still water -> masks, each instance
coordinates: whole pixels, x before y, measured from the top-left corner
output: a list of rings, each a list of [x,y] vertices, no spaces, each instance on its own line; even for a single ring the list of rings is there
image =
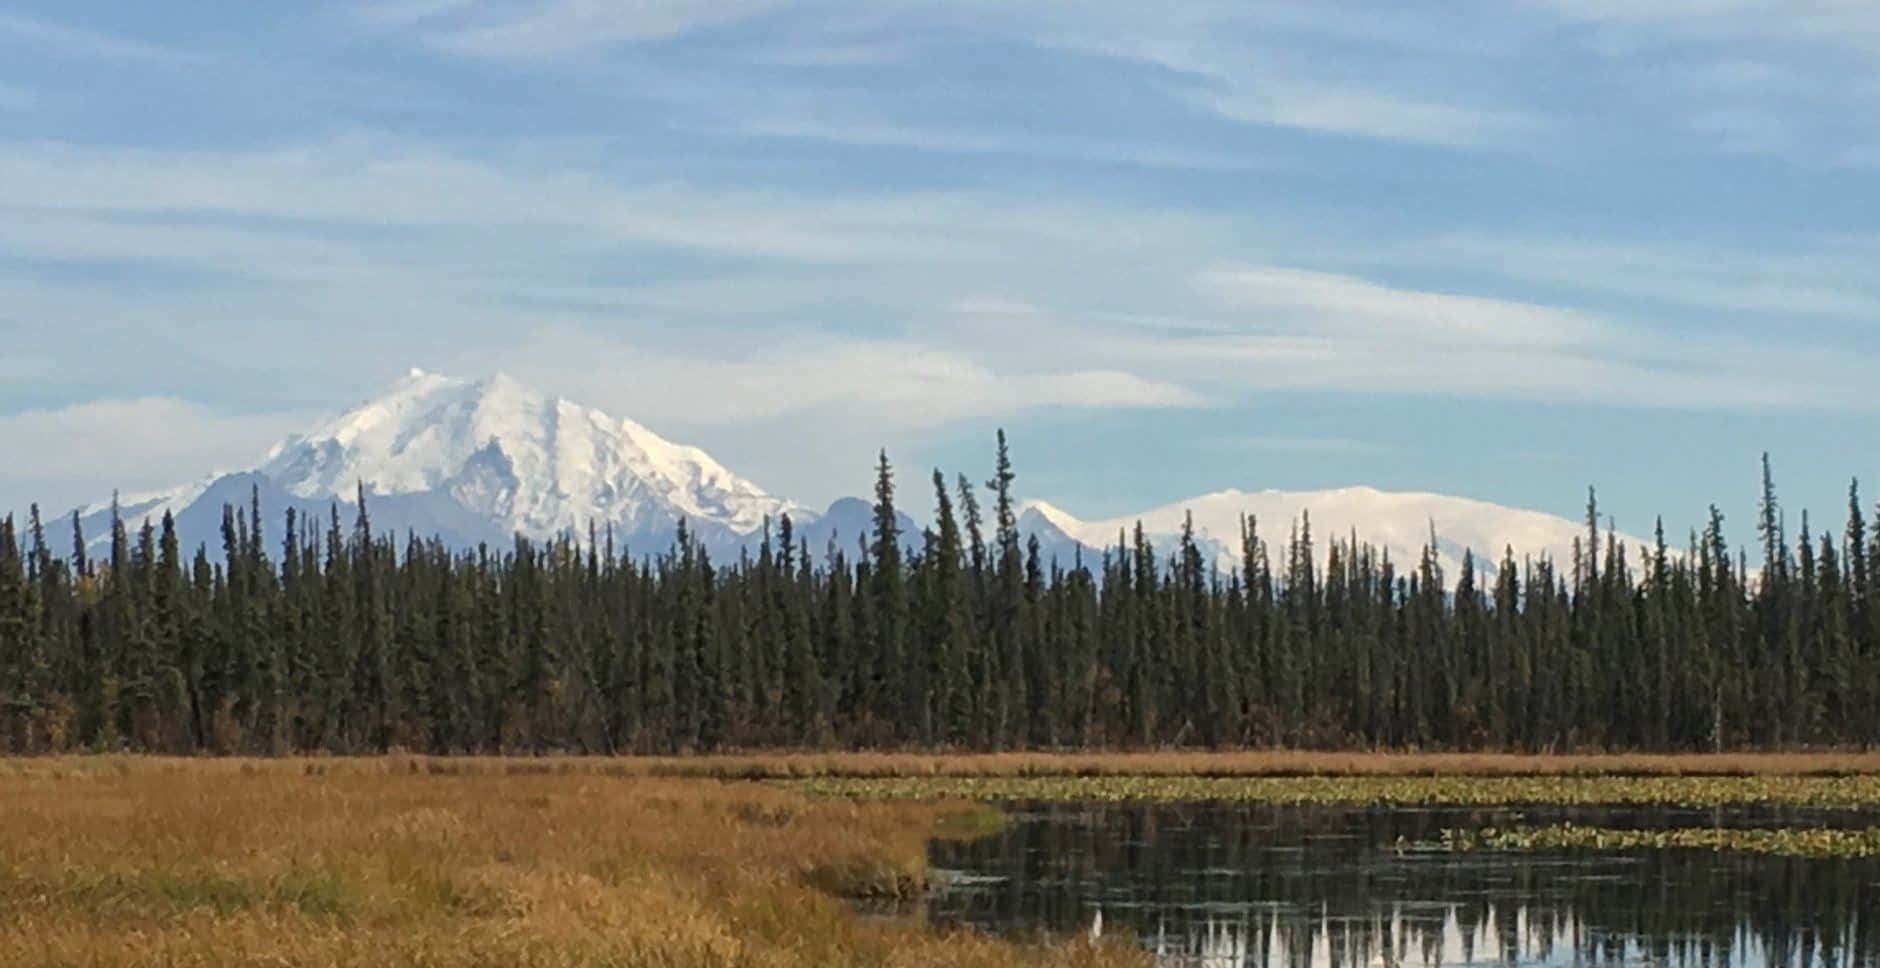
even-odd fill
[[[1019,937],[1059,937],[1128,930],[1166,966],[1547,965],[1880,966],[1880,859],[1810,859],[1690,850],[1450,853],[1431,846],[1444,830],[1571,823],[1620,828],[1874,826],[1880,815],[1774,808],[1691,810],[1656,808],[1354,808],[1213,804],[1023,805],[1009,808],[1010,825],[996,836],[966,843],[936,843],[930,851],[943,883],[929,902],[929,918]]]

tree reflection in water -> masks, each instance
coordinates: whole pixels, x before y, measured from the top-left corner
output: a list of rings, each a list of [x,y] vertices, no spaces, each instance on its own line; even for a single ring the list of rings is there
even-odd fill
[[[1104,932],[1131,931],[1170,967],[1642,963],[1699,966],[1843,966],[1880,964],[1880,860],[1808,859],[1704,851],[1449,853],[1430,847],[1445,829],[1573,822],[1610,827],[1778,826],[1866,826],[1880,823],[1873,815],[1770,808],[1711,810],[1537,807],[1512,810],[1292,807],[1234,804],[1058,805],[1019,807],[1004,832],[976,842],[934,844],[933,861],[948,882],[930,901],[930,918],[1017,935],[1087,933],[1100,910]]]

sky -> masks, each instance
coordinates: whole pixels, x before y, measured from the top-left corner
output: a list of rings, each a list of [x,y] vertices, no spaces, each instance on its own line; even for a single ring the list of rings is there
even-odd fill
[[[473,0],[236,4],[11,0],[0,12],[0,504],[60,507],[251,465],[278,437],[375,394],[413,367],[468,377],[499,371],[698,445],[769,490],[812,504],[866,490],[881,446],[918,482],[930,466],[986,475],[995,427],[1011,433],[1022,492],[1097,518],[1221,489],[1376,487],[1446,492],[1578,517],[1591,484],[1621,529],[1644,534],[1660,513],[1675,538],[1721,505],[1739,539],[1749,537],[1762,451],[1771,451],[1785,503],[1839,529],[1850,477],[1880,480],[1880,5],[1819,0],[1448,0],[1426,3],[868,2]]]

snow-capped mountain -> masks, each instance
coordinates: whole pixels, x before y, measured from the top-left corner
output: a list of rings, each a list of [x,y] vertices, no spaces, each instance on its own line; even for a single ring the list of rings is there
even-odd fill
[[[290,506],[324,521],[337,508],[343,527],[352,520],[357,489],[363,484],[378,532],[435,536],[456,547],[503,546],[519,534],[536,539],[610,528],[618,545],[642,553],[667,549],[681,518],[715,558],[734,557],[759,543],[766,523],[788,512],[814,555],[833,547],[853,557],[872,525],[872,507],[860,498],[842,498],[821,514],[763,490],[697,448],[671,442],[638,423],[539,392],[502,375],[472,381],[414,370],[384,393],[276,446],[252,469],[210,476],[166,491],[119,498],[119,513],[132,528],[172,512],[184,546],[219,546],[223,506],[259,501],[265,528],[275,529]],[[1332,541],[1351,537],[1382,547],[1403,567],[1413,567],[1434,529],[1443,568],[1453,582],[1465,550],[1474,551],[1479,570],[1491,575],[1506,546],[1525,556],[1567,561],[1583,525],[1557,516],[1455,497],[1356,487],[1325,491],[1219,491],[1134,514],[1088,522],[1043,501],[1026,502],[1017,523],[1027,537],[1038,539],[1043,556],[1067,566],[1080,554],[1091,567],[1139,520],[1161,554],[1168,554],[1190,512],[1199,540],[1224,572],[1238,567],[1240,517],[1251,516],[1276,554],[1308,513],[1321,561]],[[108,539],[109,503],[80,508],[81,527],[94,545]],[[911,551],[922,544],[919,524],[902,515],[903,542]]]
[[[698,448],[674,444],[637,423],[535,391],[503,375],[471,382],[414,370],[386,393],[278,446],[258,471],[297,498],[350,496],[357,482],[365,481],[376,495],[435,494],[494,521],[505,530],[541,538],[590,521],[612,523],[631,533],[666,525],[681,516],[747,535],[784,512],[803,520],[815,515],[740,478]]]
[[[381,531],[412,530],[462,545],[508,541],[514,533],[540,539],[571,530],[611,526],[618,540],[638,547],[665,546],[681,517],[714,552],[737,548],[782,513],[807,526],[819,515],[771,494],[729,470],[700,449],[673,443],[637,423],[535,391],[504,375],[471,381],[414,370],[386,392],[278,445],[253,470],[210,478],[162,493],[120,499],[121,513],[132,524],[173,512],[186,543],[217,542],[222,504],[245,505],[258,494],[269,527],[285,507],[297,506],[323,513],[336,502],[348,513],[361,483]],[[98,503],[80,510],[89,535],[102,537],[109,507]]]
[[[1119,517],[1087,521],[1043,501],[1028,501],[1021,522],[1063,561],[1067,548],[1083,545],[1087,561],[1095,549],[1116,547],[1119,534],[1133,530],[1138,521],[1161,555],[1170,553],[1188,515],[1192,514],[1197,540],[1224,573],[1239,567],[1241,518],[1251,518],[1273,557],[1281,556],[1295,526],[1309,520],[1318,560],[1323,563],[1333,540],[1348,543],[1351,537],[1386,550],[1401,571],[1415,566],[1434,533],[1439,561],[1449,582],[1456,580],[1465,552],[1473,551],[1478,574],[1493,575],[1509,546],[1521,558],[1550,558],[1560,564],[1571,560],[1573,541],[1584,534],[1584,525],[1558,516],[1457,497],[1421,492],[1386,492],[1368,486],[1318,491],[1221,491]],[[1642,546],[1636,538],[1621,533],[1616,537],[1635,549]]]

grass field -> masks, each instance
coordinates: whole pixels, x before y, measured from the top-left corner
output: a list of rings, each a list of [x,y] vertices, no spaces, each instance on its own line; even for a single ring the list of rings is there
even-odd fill
[[[82,758],[5,762],[0,781],[0,965],[297,965],[554,966],[1129,965],[1144,957],[1123,942],[1096,949],[1081,940],[1029,949],[966,933],[936,934],[912,916],[860,917],[849,898],[918,898],[924,884],[926,839],[987,821],[983,807],[820,800],[758,784],[531,769],[430,770],[417,760],[199,761]]]

